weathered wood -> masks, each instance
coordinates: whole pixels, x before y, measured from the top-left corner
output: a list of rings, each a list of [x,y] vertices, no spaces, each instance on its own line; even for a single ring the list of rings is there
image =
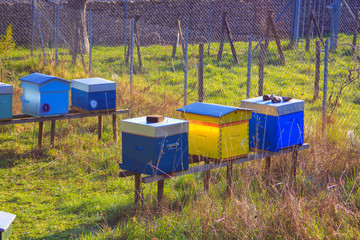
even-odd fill
[[[55,132],[56,124],[56,120],[52,120],[51,123],[51,137],[50,135],[51,145],[53,149],[55,146]]]
[[[135,203],[137,209],[140,205],[142,197],[141,196],[141,174],[139,173],[135,173],[134,177],[135,179]]]
[[[318,24],[316,16],[314,10],[311,15],[312,20],[314,23],[316,32],[317,32],[319,40],[320,38],[321,43],[325,49],[325,44],[322,38],[322,34]]]
[[[163,206],[163,202],[164,188],[164,179],[157,181],[158,185],[158,189],[157,196],[158,207],[159,211],[162,211]]]
[[[233,162],[230,161],[227,167],[227,186],[226,193],[227,197],[231,197],[232,193],[233,183]]]
[[[85,114],[86,113],[79,113],[75,111],[71,111],[66,115],[62,116],[42,117],[40,118],[34,117],[24,114],[17,115],[13,115],[13,117],[12,121],[4,122],[0,122],[0,125],[6,125],[21,124],[25,123],[42,122],[56,120],[63,120],[70,119],[83,118],[90,117],[103,116],[111,114],[120,114],[129,113],[129,109],[120,109],[113,112],[97,112]]]
[[[224,20],[225,22],[226,29],[228,36],[228,38],[230,43],[231,49],[235,63],[238,65],[239,64],[237,56],[236,50],[233,43],[233,40],[229,24],[226,16]]]
[[[264,75],[264,67],[266,48],[265,44],[261,43],[260,46],[259,66],[259,73],[258,90],[258,96],[262,96],[263,94]]]
[[[175,23],[176,32],[175,36],[175,40],[173,45],[172,58],[173,60],[176,56],[177,46],[178,34],[180,34],[179,31],[178,24],[180,20],[180,15],[178,15],[176,20]],[[179,39],[180,44],[182,41],[182,39]]]
[[[309,8],[308,13],[309,13],[308,18],[308,22],[307,27],[308,25],[308,30],[306,36],[306,40],[305,51],[309,51],[310,45],[310,36],[311,38],[313,28],[312,23],[313,23],[311,15],[312,11],[311,8],[311,4],[309,4]]]
[[[277,46],[278,52],[279,53],[282,64],[285,65],[286,63],[285,57],[281,46],[281,42],[279,36],[277,32],[277,30],[272,14],[270,16],[270,23],[274,38]]]
[[[321,54],[320,43],[318,39],[316,42],[316,51],[315,68],[316,68],[315,73],[314,93],[313,99],[315,100],[315,99],[319,97],[319,88],[320,76],[320,72]]]
[[[296,179],[297,163],[298,154],[298,150],[296,149],[294,149],[294,151],[292,153],[291,170],[290,177],[290,181],[295,183]]]
[[[199,102],[203,102],[203,76],[204,58],[204,44],[199,44],[199,59],[198,76],[198,100]]]
[[[268,11],[267,21],[266,23],[265,38],[265,48],[267,52],[270,40],[270,34],[271,30],[270,17],[272,15],[272,11]]]
[[[102,138],[102,116],[98,116],[98,140],[101,140]]]
[[[135,175],[135,173],[131,171],[120,171],[119,173],[119,177],[122,178],[123,178]]]
[[[113,135],[113,139],[116,144],[117,141],[117,119],[116,114],[112,114],[112,123]]]
[[[359,25],[359,14],[357,9],[355,12],[355,21],[354,32],[352,44],[353,48],[353,54],[356,53],[356,48],[357,40]]]
[[[226,23],[225,21],[227,14],[226,12],[223,12],[222,23],[221,34],[220,45],[217,57],[217,61],[221,61],[222,57],[223,50],[224,44],[225,33],[226,27]]]
[[[204,191],[207,192],[209,191],[210,187],[210,168],[208,171],[207,169],[204,173]],[[211,162],[207,159],[205,159],[205,164],[209,164]]]
[[[44,122],[42,121],[39,122],[38,137],[38,148],[41,148],[42,147],[43,139],[43,126]]]
[[[269,157],[280,155],[288,153],[292,153],[295,149],[298,151],[309,149],[310,145],[308,143],[305,143],[301,146],[294,146],[287,148],[281,149],[277,152],[273,152],[263,151],[262,152],[250,155],[247,157],[241,158],[231,161],[227,161],[219,163],[215,163],[209,161],[203,165],[192,167],[186,170],[180,171],[174,173],[161,175],[151,176],[142,178],[142,183],[148,183],[158,181],[162,179],[172,178],[185,175],[192,174],[200,172],[205,172],[209,170],[216,169],[228,166],[231,162],[233,165],[237,164],[247,162],[264,158]],[[261,151],[257,149],[253,151]]]

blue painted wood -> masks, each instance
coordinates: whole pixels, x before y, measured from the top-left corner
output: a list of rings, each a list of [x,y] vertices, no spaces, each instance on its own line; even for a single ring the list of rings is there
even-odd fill
[[[69,81],[52,76],[36,73],[34,73],[27,76],[20,78],[21,82],[21,87],[23,90],[23,94],[21,98],[22,106],[22,113],[37,117],[64,115],[68,114],[69,103],[69,99],[70,81]]]
[[[304,142],[304,112],[290,113],[292,114],[283,115],[278,117],[274,116],[256,113],[252,113],[252,117],[249,122],[249,147],[256,148],[268,151],[277,152],[281,149],[284,148],[296,145],[302,145]]]
[[[155,138],[138,135],[122,132],[122,163],[120,163],[120,168],[124,170],[150,175],[159,175],[176,171],[184,170],[188,169],[188,134],[186,133],[165,137]]]
[[[86,78],[84,79],[76,79],[72,80],[71,85],[71,87],[80,90],[87,92],[93,92],[112,91],[116,91],[116,82],[108,80],[101,78]]]
[[[12,104],[13,106],[12,98],[12,94],[0,94],[0,119],[11,119],[12,117]]]
[[[250,109],[244,108],[234,107],[222,105],[205,103],[197,102],[195,102],[179,109],[177,109],[177,111],[186,113],[190,113],[208,116],[219,118],[224,116],[237,110],[242,110],[251,111]]]
[[[251,79],[251,73],[252,57],[252,36],[250,33],[249,40],[248,57],[247,75],[247,87],[246,98],[248,99],[250,95]]]
[[[88,111],[96,111],[101,110],[116,109],[116,91],[112,91],[90,92],[86,92],[72,87],[71,92],[71,105],[85,110]]]

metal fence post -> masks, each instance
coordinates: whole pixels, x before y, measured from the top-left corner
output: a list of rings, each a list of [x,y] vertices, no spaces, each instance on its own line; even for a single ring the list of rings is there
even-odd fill
[[[55,66],[59,65],[58,64],[58,48],[59,32],[59,3],[57,3],[56,8],[56,41],[55,46],[56,44],[55,55]]]
[[[187,104],[187,98],[188,80],[188,36],[189,32],[187,27],[185,30],[185,44],[184,61],[184,95],[184,106],[188,105]]]
[[[32,0],[32,5],[31,20],[31,46],[30,53],[32,57],[33,55],[33,49],[34,33],[34,12],[35,4],[34,0]]]
[[[130,91],[132,94],[133,80],[133,57],[134,41],[134,28],[135,22],[133,18],[131,21],[131,38],[130,55]]]
[[[252,58],[252,35],[250,34],[249,38],[249,42],[248,57],[247,74],[247,87],[246,98],[248,99],[250,95],[251,76],[251,72]]]
[[[126,58],[126,54],[127,40],[127,26],[128,10],[128,0],[125,0],[125,17],[124,32],[124,58]]]
[[[341,4],[341,0],[334,0],[334,4],[333,4],[329,7],[332,9],[331,14],[331,25],[330,44],[330,51],[335,50],[337,47],[337,42],[339,26],[339,21]]]
[[[46,54],[45,53],[43,40],[41,30],[38,16],[37,11],[36,5],[34,3],[34,11],[36,19],[38,29],[41,43],[43,53],[44,57],[44,61],[47,66]]]
[[[324,133],[326,123],[326,119],[327,101],[327,90],[328,72],[328,67],[329,49],[329,39],[327,39],[325,43],[325,49],[324,68],[324,77],[323,96],[323,102],[322,125],[322,129]]]
[[[212,0],[209,0],[209,28],[208,43],[208,55],[210,55],[210,51],[211,39],[211,34],[212,26],[211,28],[212,22]]]
[[[90,9],[89,14],[89,77],[91,77],[92,63],[92,12]]]
[[[302,5],[301,0],[295,0],[293,7],[293,12],[291,28],[291,41],[294,45],[294,42],[297,49],[298,48],[299,36],[300,21],[301,3]]]

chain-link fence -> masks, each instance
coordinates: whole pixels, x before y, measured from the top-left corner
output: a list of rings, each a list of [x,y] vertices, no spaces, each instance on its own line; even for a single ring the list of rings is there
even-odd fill
[[[12,25],[14,39],[18,46],[19,56],[11,55],[3,55],[7,60],[35,57],[49,65],[65,66],[69,68],[80,65],[80,69],[89,75],[112,79],[130,86],[130,81],[143,92],[150,88],[156,89],[159,101],[168,101],[169,97],[181,106],[185,97],[188,103],[202,99],[207,102],[239,106],[242,99],[262,94],[273,94],[306,100],[306,120],[312,128],[319,124],[322,114],[325,65],[324,55],[326,39],[331,38],[328,66],[327,111],[327,123],[335,123],[337,130],[340,123],[343,133],[356,136],[360,134],[359,116],[360,110],[359,54],[354,41],[359,26],[357,13],[360,3],[356,0],[276,0],[272,1],[258,0],[150,0],[89,1],[83,0],[51,1],[7,0],[0,3],[0,34],[4,34],[7,27]],[[203,91],[199,90],[201,76],[203,76]],[[184,82],[187,82],[186,93],[184,91]]]

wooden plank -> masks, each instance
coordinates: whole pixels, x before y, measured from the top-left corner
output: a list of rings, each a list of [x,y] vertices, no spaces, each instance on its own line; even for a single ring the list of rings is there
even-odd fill
[[[353,46],[353,54],[356,53],[356,46],[358,33],[359,25],[359,14],[357,9],[356,8],[355,15],[355,21],[354,32],[352,44]]]
[[[290,181],[295,183],[296,179],[297,163],[298,154],[298,150],[296,148],[292,153],[292,163],[291,168]]]
[[[226,193],[227,197],[231,197],[232,193],[233,183],[233,163],[231,162],[230,161],[227,167],[227,188]]]
[[[135,173],[135,202],[136,207],[137,209],[140,205],[141,199],[141,174],[139,173]]]
[[[285,65],[286,63],[285,57],[281,46],[281,43],[277,30],[272,14],[270,16],[270,21],[271,27],[275,41],[277,46],[278,52],[279,53],[282,64]]]
[[[207,192],[209,191],[210,187],[210,169],[206,170],[205,169],[204,178],[204,191]],[[209,164],[210,162],[210,160],[209,159],[205,159],[205,164]]]
[[[239,64],[237,56],[236,50],[234,46],[231,32],[230,27],[226,16],[225,19],[225,23],[226,29],[228,36],[229,41],[230,43],[231,49],[235,63],[238,65]]]
[[[112,114],[112,123],[113,135],[113,139],[116,144],[117,142],[117,119],[116,114]]]
[[[84,113],[88,114],[102,112],[107,112],[107,113],[116,111],[116,109],[105,109],[101,110],[89,111],[78,107],[72,106],[70,106],[70,109],[74,110],[76,112]]]
[[[102,116],[98,116],[98,140],[101,140],[102,138]]]
[[[13,120],[9,122],[0,122],[0,125],[4,125],[21,124],[25,123],[42,122],[56,120],[61,120],[72,119],[90,117],[102,116],[112,114],[120,114],[129,113],[129,109],[122,109],[112,112],[106,112],[86,113],[88,114],[82,113],[73,113],[62,116],[42,117],[40,118],[34,117],[27,115],[15,115],[13,116]]]
[[[232,161],[227,161],[219,163],[217,163],[211,162],[204,165],[202,165],[190,168],[186,170],[166,174],[162,175],[150,176],[142,178],[142,182],[144,183],[148,183],[158,181],[162,179],[172,178],[185,175],[192,174],[199,172],[202,172],[214,169],[216,169],[228,166],[231,163],[235,165],[236,164],[247,162],[264,158],[269,157],[280,155],[288,153],[292,153],[296,148],[298,152],[310,148],[310,144],[306,143],[305,143],[301,146],[295,146],[279,150],[279,152],[270,152],[266,151],[250,155],[248,157],[242,158],[237,159]]]
[[[50,137],[51,141],[51,145],[53,149],[55,146],[55,134],[56,120],[52,120],[51,123],[51,135]]]
[[[42,147],[43,139],[43,126],[44,122],[42,121],[39,122],[38,138],[38,148],[41,148]]]
[[[260,46],[259,66],[259,72],[258,89],[258,96],[262,96],[263,94],[264,75],[264,71],[265,59],[266,48],[265,44],[261,43]]]
[[[120,171],[119,173],[119,177],[122,178],[123,178],[135,175],[135,173],[131,171]]]
[[[227,13],[225,12],[223,12],[222,25],[221,33],[220,46],[218,51],[217,60],[217,61],[221,61],[222,57],[224,42],[225,35],[225,31],[226,25],[225,20]]]
[[[164,179],[158,181],[158,190],[157,194],[158,208],[161,213],[163,207],[163,203],[164,187]]]

